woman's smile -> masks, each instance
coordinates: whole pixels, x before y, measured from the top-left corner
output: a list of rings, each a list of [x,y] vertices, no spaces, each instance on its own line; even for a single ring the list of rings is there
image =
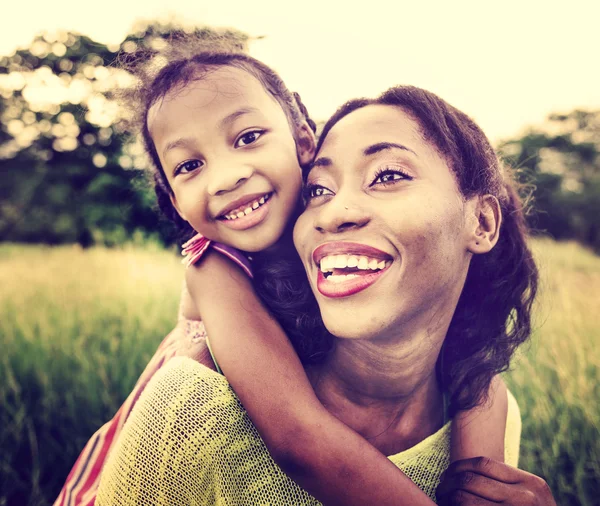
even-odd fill
[[[383,251],[364,244],[353,242],[328,242],[317,247],[313,253],[313,259],[316,266],[317,289],[324,296],[334,298],[350,296],[362,291],[374,284],[386,272],[393,262],[392,257]]]

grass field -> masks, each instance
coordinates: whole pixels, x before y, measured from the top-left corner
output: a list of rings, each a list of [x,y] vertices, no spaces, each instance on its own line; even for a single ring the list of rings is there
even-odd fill
[[[174,325],[183,271],[176,253],[157,249],[85,250],[73,247],[50,248],[0,244],[0,446],[0,506],[51,504],[80,450],[94,430],[113,415],[162,338]],[[533,244],[542,274],[542,291],[536,313],[536,331],[532,342],[520,352],[506,381],[520,403],[523,420],[521,467],[548,479],[559,505],[600,505],[600,262],[600,258],[574,244],[559,244],[540,239]]]

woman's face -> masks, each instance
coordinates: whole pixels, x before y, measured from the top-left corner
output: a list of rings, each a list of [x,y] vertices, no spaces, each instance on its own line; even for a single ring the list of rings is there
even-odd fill
[[[327,135],[307,180],[307,206],[294,227],[294,242],[306,269],[312,289],[317,299],[325,325],[334,335],[344,338],[388,338],[420,329],[432,330],[450,320],[463,287],[471,255],[467,247],[473,231],[474,202],[463,200],[453,173],[435,147],[424,139],[419,125],[400,108],[386,105],[370,105],[354,111],[339,121]]]

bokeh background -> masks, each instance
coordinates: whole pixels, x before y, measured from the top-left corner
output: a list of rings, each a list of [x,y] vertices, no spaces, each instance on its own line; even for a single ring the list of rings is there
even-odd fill
[[[544,2],[423,2],[415,7],[377,0],[363,3],[307,1],[297,5],[263,1],[175,2],[166,10],[158,0],[127,4],[110,0],[83,10],[82,4],[70,0],[55,3],[35,1],[3,7],[6,20],[0,33],[0,501],[2,505],[44,505],[53,502],[73,462],[90,435],[117,410],[161,339],[174,325],[182,276],[177,239],[171,226],[157,215],[153,191],[147,180],[148,162],[138,141],[130,135],[122,121],[125,115],[113,92],[131,84],[131,77],[118,63],[118,58],[140,49],[163,50],[177,29],[208,38],[218,35],[233,39],[252,55],[275,68],[293,90],[299,91],[313,118],[321,124],[348,98],[374,95],[395,84],[414,84],[434,91],[478,121],[517,176],[530,203],[528,219],[535,237],[531,241],[542,272],[542,285],[532,342],[522,349],[505,379],[521,405],[524,426],[520,466],[547,479],[560,505],[600,505],[600,318],[600,73],[597,36],[598,2],[574,0],[567,5]]]

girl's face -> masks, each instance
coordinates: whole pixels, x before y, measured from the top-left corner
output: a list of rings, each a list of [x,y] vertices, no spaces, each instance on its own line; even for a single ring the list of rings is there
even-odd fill
[[[253,75],[233,67],[220,67],[198,80],[173,90],[151,107],[148,116],[148,128],[172,191],[172,201],[179,214],[197,231],[206,237],[249,252],[260,251],[274,244],[281,236],[296,207],[301,186],[301,163],[308,163],[314,154],[314,137],[307,127],[298,130],[298,149],[287,117],[280,105]]]
[[[329,133],[315,161],[307,182],[307,206],[294,227],[294,241],[306,270],[326,327],[336,336],[347,338],[392,338],[399,333],[425,328],[429,330],[445,321],[449,323],[463,286],[470,260],[469,245],[477,225],[474,201],[465,201],[458,188],[454,175],[434,147],[424,139],[418,124],[399,107],[380,105],[370,105],[354,111],[339,121]]]

